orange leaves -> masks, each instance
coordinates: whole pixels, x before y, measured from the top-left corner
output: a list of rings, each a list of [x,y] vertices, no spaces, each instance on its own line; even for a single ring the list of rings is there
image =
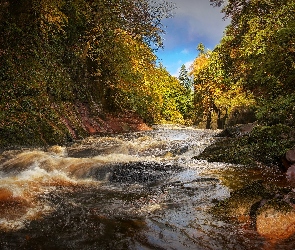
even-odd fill
[[[217,119],[221,119],[222,116],[227,117],[227,114],[230,113],[233,108],[237,106],[254,104],[253,96],[244,92],[239,83],[229,81],[226,71],[224,58],[222,52],[222,47],[219,45],[216,49],[211,52],[201,53],[195,60],[191,69],[191,73],[194,77],[195,103],[196,113],[204,115],[203,120],[207,123],[206,127],[210,127],[211,121],[213,114],[217,114]]]
[[[208,57],[209,56],[205,54],[201,54],[200,56],[196,58],[191,66],[191,75],[195,76],[195,75],[197,76],[200,72],[203,69],[207,66],[209,61]]]

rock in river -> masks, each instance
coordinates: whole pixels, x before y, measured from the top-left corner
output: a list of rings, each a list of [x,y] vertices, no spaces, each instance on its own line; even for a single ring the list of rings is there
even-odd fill
[[[295,233],[295,210],[292,206],[285,202],[280,202],[280,207],[278,207],[278,203],[272,202],[273,203],[268,203],[259,209],[256,221],[257,232],[262,236],[263,236],[274,241],[286,239]]]

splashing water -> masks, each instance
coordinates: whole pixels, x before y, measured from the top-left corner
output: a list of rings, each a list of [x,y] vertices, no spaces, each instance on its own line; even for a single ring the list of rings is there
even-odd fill
[[[214,141],[214,131],[172,126],[158,126],[152,131],[103,137],[90,137],[66,147],[55,146],[45,150],[23,150],[3,152],[0,158],[0,249],[267,249],[274,246],[258,235],[257,231],[215,217],[209,212],[215,202],[230,196],[230,187],[225,186],[220,171],[233,170],[234,166],[218,163],[211,163],[194,159],[207,146]],[[290,244],[285,243],[286,250]]]

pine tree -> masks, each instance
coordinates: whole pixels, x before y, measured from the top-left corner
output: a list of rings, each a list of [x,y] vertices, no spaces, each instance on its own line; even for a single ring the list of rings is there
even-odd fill
[[[179,77],[178,78],[180,82],[185,88],[190,89],[192,86],[192,79],[189,77],[188,72],[185,65],[182,65],[179,73]]]

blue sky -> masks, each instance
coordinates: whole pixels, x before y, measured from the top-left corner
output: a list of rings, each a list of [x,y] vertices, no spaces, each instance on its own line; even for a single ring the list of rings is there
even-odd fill
[[[220,8],[212,7],[209,0],[169,0],[174,3],[175,3],[177,7],[174,11],[175,14],[173,18],[163,20],[163,23],[166,27],[166,34],[163,35],[164,41],[164,49],[161,49],[156,53],[160,60],[160,61],[173,76],[178,76],[180,67],[184,64],[188,67],[197,56],[198,52],[196,49],[197,45],[202,42],[207,49],[213,49],[219,42],[222,37],[225,27],[229,24],[229,20],[224,21],[222,12],[220,14]]]

